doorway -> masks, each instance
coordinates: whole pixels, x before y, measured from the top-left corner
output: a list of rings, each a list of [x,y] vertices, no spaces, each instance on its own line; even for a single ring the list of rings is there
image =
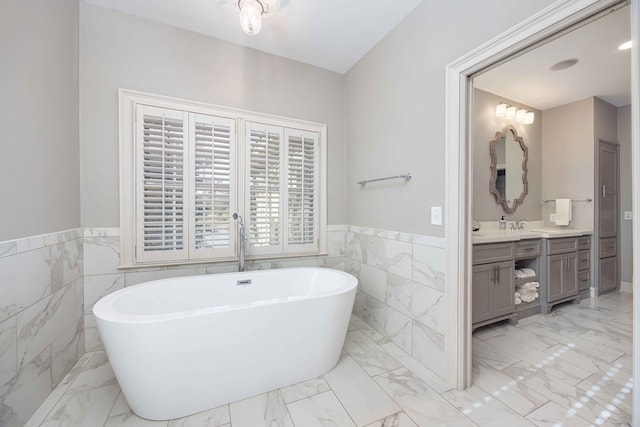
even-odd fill
[[[472,183],[471,145],[469,136],[471,127],[470,102],[473,96],[469,77],[483,69],[507,58],[555,34],[559,31],[585,19],[617,3],[616,1],[600,1],[586,0],[557,3],[451,64],[447,68],[447,125],[446,129],[447,159],[446,186],[447,208],[446,235],[447,281],[452,284],[447,295],[449,319],[445,345],[449,363],[447,367],[448,380],[461,388],[469,387],[471,380],[471,287],[471,231],[472,209],[469,202]],[[640,161],[638,148],[640,127],[636,113],[632,118],[633,182],[635,188],[640,188]],[[631,4],[632,16],[632,38],[638,41],[639,1],[633,0]],[[637,106],[640,99],[639,78],[637,71],[632,74],[632,104]],[[639,230],[636,219],[633,224],[634,232],[634,264],[639,266],[638,259]],[[638,46],[635,42],[632,49],[632,68],[638,70]],[[634,218],[638,218],[639,199],[634,195],[633,208]],[[634,293],[634,317],[637,313],[640,300]],[[639,271],[634,271],[634,282],[638,283]],[[634,406],[637,407],[638,396],[634,396]],[[638,357],[634,358],[634,367],[638,364]],[[637,335],[637,327],[633,333]]]

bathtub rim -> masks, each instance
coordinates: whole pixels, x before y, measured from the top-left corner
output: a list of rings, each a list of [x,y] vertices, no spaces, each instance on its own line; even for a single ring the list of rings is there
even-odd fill
[[[272,305],[337,296],[351,292],[355,292],[358,284],[358,279],[350,273],[331,268],[319,267],[291,267],[287,268],[238,272],[205,274],[201,275],[183,276],[153,280],[144,282],[120,289],[101,298],[92,306],[92,312],[97,320],[114,323],[154,323],[233,311],[239,311],[255,309]],[[274,272],[301,271],[299,270],[316,271],[327,271],[342,277],[346,279],[345,285],[332,292],[305,296],[300,295],[262,300],[257,302],[220,306],[209,307],[184,311],[176,311],[168,313],[154,314],[135,314],[127,313],[114,309],[113,303],[119,298],[131,293],[150,286],[156,286],[182,279],[189,279],[193,280],[207,276],[223,277],[249,275],[262,272]]]

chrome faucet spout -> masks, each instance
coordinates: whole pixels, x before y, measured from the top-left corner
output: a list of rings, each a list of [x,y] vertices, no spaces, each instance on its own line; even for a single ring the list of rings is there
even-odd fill
[[[233,213],[233,219],[238,221],[239,227],[239,243],[240,247],[238,265],[238,271],[245,271],[245,250],[247,238],[244,223],[242,217],[237,213]]]

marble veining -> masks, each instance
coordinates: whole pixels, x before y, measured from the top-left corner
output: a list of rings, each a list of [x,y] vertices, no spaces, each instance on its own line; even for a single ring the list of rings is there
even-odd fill
[[[1,388],[0,425],[22,425],[26,421],[21,416],[33,402],[44,401],[27,424],[27,427],[88,425],[125,426],[216,426],[220,427],[267,426],[409,427],[442,425],[471,426],[631,426],[632,356],[626,352],[611,362],[607,353],[590,353],[590,349],[580,344],[588,339],[605,346],[611,341],[601,333],[577,332],[573,337],[566,328],[559,334],[553,334],[557,319],[547,323],[542,316],[527,325],[496,324],[474,333],[473,364],[474,386],[465,391],[457,391],[392,341],[387,341],[360,318],[353,315],[343,354],[338,366],[327,375],[177,420],[154,422],[141,419],[132,413],[121,393],[105,354],[101,351],[84,354],[49,396],[37,395],[38,386],[51,381],[51,347],[44,350],[29,367],[29,374],[10,383],[9,399]],[[571,304],[556,307],[556,317],[575,316],[577,306]],[[599,300],[615,307],[617,296],[613,293],[586,303],[598,305]],[[611,322],[631,323],[631,311],[621,316],[602,324],[612,326]],[[515,338],[520,330],[524,337],[537,337],[535,345],[523,346],[524,342]],[[627,346],[631,341],[631,335],[615,338],[619,346]]]

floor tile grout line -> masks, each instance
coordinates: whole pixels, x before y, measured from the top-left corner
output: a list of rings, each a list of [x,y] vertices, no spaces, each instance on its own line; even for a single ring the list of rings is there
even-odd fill
[[[340,399],[333,388],[332,388],[330,383],[326,380],[325,376],[326,374],[322,376],[323,379],[327,384],[331,392],[334,396],[349,418],[353,422],[354,426],[359,427],[355,420],[349,412],[342,401]],[[297,426],[300,427],[306,427],[304,426]],[[295,424],[294,422],[294,427],[296,427]],[[292,421],[293,423],[293,418]]]

